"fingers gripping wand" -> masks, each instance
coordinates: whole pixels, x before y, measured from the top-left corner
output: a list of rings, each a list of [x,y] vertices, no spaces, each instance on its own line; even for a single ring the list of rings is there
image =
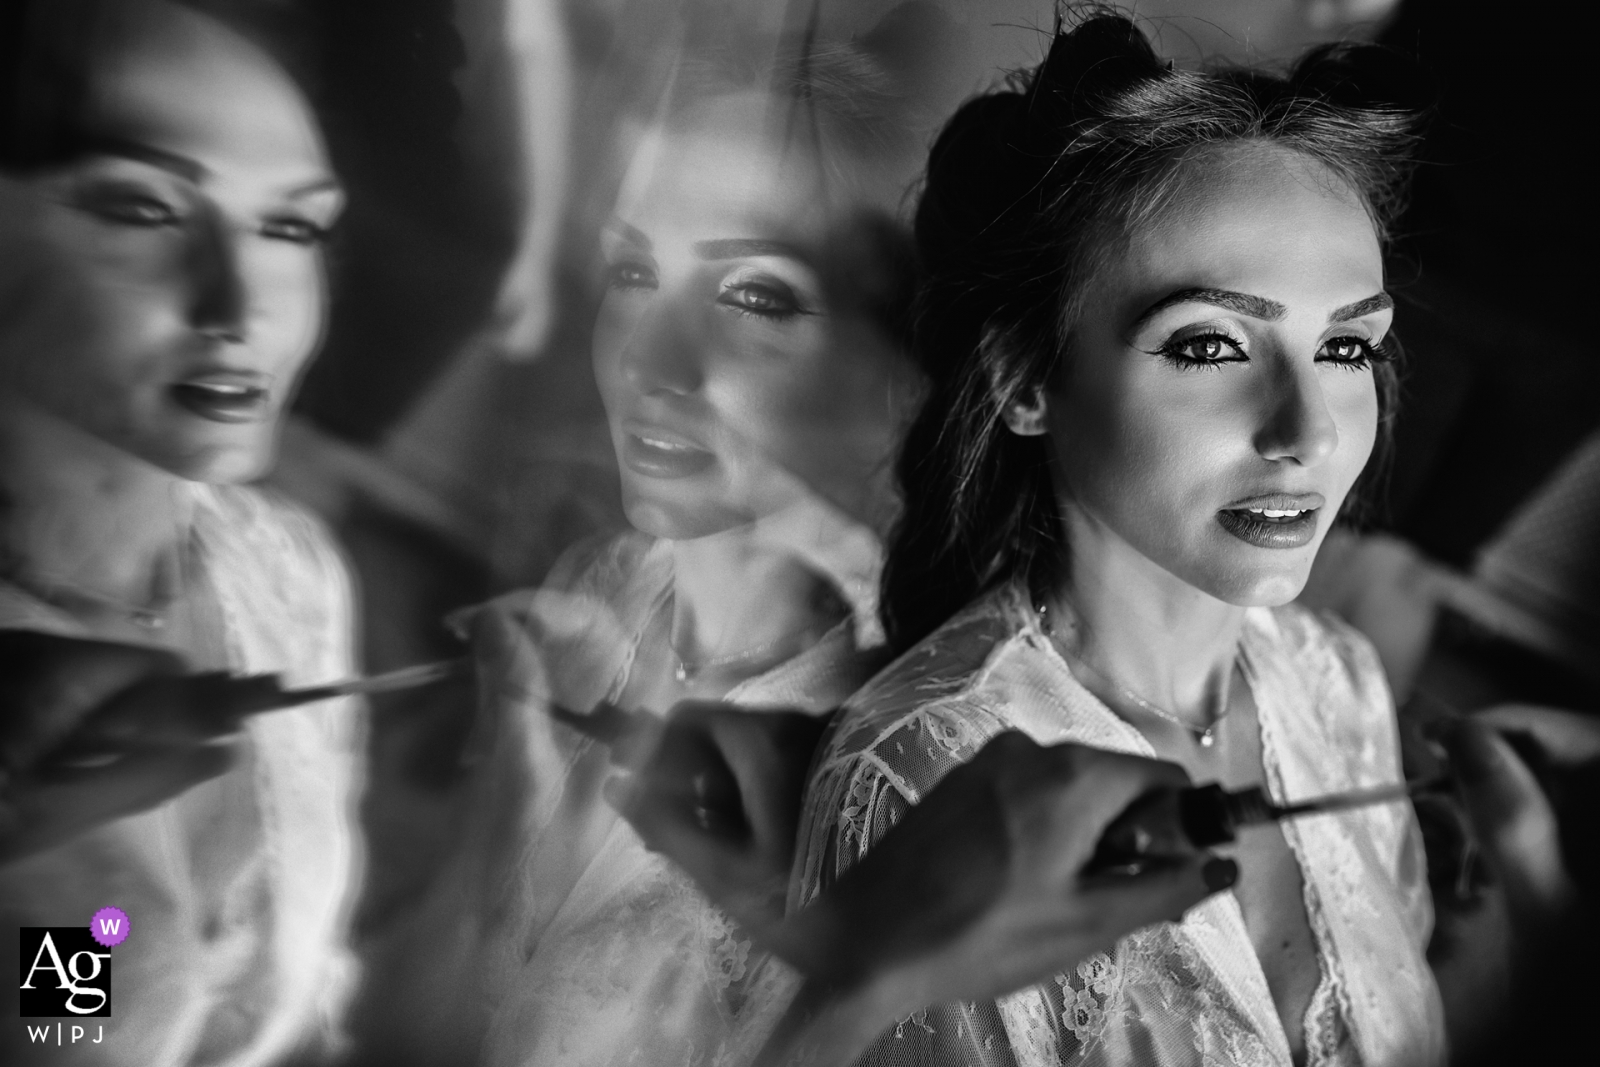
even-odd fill
[[[628,710],[603,701],[585,714],[552,703],[547,709],[553,718],[612,748],[614,761],[627,766],[656,746],[665,746],[657,755],[662,762],[679,768],[690,794],[679,799],[688,806],[701,829],[734,839],[746,835],[750,829],[737,781],[723,756],[707,738],[697,733],[668,731],[659,718],[645,711]]]
[[[366,677],[330,684],[264,693],[260,710],[276,710],[343,696],[392,692],[428,686],[462,674],[470,665],[467,659],[453,659],[410,666]]]
[[[1176,790],[1157,790],[1135,801],[1105,831],[1087,870],[1094,872],[1107,872],[1139,866],[1156,851],[1156,842],[1172,839],[1175,828],[1191,846],[1202,849],[1235,841],[1239,828],[1290,819],[1395,802],[1436,787],[1440,781],[1429,779],[1326,795],[1283,805],[1273,803],[1259,786],[1229,792],[1216,783]]]
[[[1139,866],[1159,850],[1158,842],[1172,840],[1175,830],[1194,848],[1203,849],[1234,841],[1240,828],[1283,820],[1395,802],[1440,786],[1438,778],[1331,794],[1282,805],[1273,803],[1259,786],[1230,792],[1216,783],[1176,790],[1157,790],[1135,801],[1106,830],[1087,869],[1091,872],[1105,872]],[[715,753],[684,752],[680,757],[693,766],[694,807],[704,829],[714,829],[706,823],[728,821],[730,832],[742,824],[736,783]],[[628,744],[634,737],[651,732],[652,716],[601,703],[587,714],[552,705],[551,716],[608,745]]]

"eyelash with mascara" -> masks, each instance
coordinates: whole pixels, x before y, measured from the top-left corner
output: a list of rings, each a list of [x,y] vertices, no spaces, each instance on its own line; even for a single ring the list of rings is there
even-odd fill
[[[658,287],[654,271],[646,265],[635,261],[625,260],[605,265],[601,272],[602,282],[606,288],[621,291],[653,290]]]
[[[728,286],[719,295],[718,302],[741,316],[776,322],[787,321],[806,312],[796,295],[780,283],[744,281]],[[753,307],[739,302],[733,295],[741,293],[755,295],[770,302],[774,306],[764,307]]]
[[[325,244],[332,234],[330,229],[309,220],[293,218],[276,218],[263,221],[260,232],[262,236],[308,246]]]
[[[1372,365],[1390,362],[1393,357],[1392,352],[1382,342],[1349,335],[1328,339],[1323,345],[1323,349],[1338,342],[1354,343],[1362,352],[1354,358],[1331,358],[1325,360],[1353,370],[1364,369]]]
[[[1156,350],[1156,354],[1164,358],[1182,370],[1196,370],[1220,366],[1227,363],[1242,362],[1246,360],[1238,341],[1226,334],[1216,331],[1170,339]],[[1182,353],[1192,345],[1205,342],[1217,342],[1237,354],[1230,356],[1220,356],[1211,358],[1187,356]]]
[[[1248,360],[1235,339],[1223,333],[1212,332],[1170,340],[1155,352],[1182,370],[1200,370]],[[1318,362],[1328,362],[1353,370],[1364,369],[1374,364],[1392,361],[1392,353],[1381,342],[1351,335],[1328,338],[1318,352],[1330,345],[1342,342],[1356,345],[1362,352],[1354,358],[1318,357]],[[1183,351],[1190,346],[1205,342],[1217,342],[1239,354],[1234,356],[1203,357],[1199,358],[1183,355]]]

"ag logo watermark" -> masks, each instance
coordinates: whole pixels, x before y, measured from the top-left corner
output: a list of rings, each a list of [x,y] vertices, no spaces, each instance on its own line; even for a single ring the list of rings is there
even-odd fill
[[[111,982],[112,948],[126,940],[131,930],[128,916],[118,908],[103,908],[92,917],[89,927],[21,927],[20,932],[21,954],[20,1017],[69,1019],[106,1018],[112,1015]],[[55,1026],[28,1026],[30,1042],[47,1042],[53,1035],[61,1045],[65,1031],[60,1023]],[[73,1043],[88,1035],[82,1026],[70,1026]],[[103,1039],[103,1030],[90,1040],[97,1042]]]

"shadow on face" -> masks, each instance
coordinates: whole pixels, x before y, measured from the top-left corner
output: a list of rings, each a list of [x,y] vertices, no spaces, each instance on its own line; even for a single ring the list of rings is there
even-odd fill
[[[0,272],[0,395],[7,406],[45,425],[188,479],[216,482],[248,480],[270,466],[279,417],[321,335],[326,295],[321,245],[343,202],[307,104],[284,70],[261,49],[210,18],[170,3],[148,2],[114,8],[118,30],[94,58],[76,155],[66,163],[0,176],[0,236],[9,252]]]
[[[1190,158],[1173,198],[1108,255],[1074,328],[1062,381],[1048,400],[1047,426],[1065,495],[1074,558],[1110,553],[1137,558],[1218,599],[1237,604],[1278,604],[1292,599],[1304,584],[1317,549],[1371,453],[1379,420],[1372,364],[1387,357],[1382,346],[1392,318],[1375,228],[1359,199],[1313,161],[1269,145],[1236,145]]]

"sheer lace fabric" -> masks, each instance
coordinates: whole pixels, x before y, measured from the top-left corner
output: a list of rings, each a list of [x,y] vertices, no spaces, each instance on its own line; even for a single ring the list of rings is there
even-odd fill
[[[670,546],[630,533],[560,564],[544,589],[509,595],[484,607],[471,623],[485,661],[479,676],[496,679],[484,721],[500,724],[483,780],[497,782],[504,818],[496,819],[481,851],[515,857],[510,867],[492,875],[481,945],[492,999],[482,1060],[493,1065],[709,1065],[750,1063],[799,987],[798,975],[761,952],[673,864],[649,850],[599,795],[608,768],[605,750],[549,717],[544,706],[552,699],[579,710],[621,695],[641,642],[661,639],[658,625],[673,581]],[[799,656],[739,686],[727,696],[732,703],[831,711],[870,674],[870,660],[858,651],[849,620]]]
[[[296,1050],[308,1063],[338,1051],[341,1021],[357,973],[347,942],[348,916],[359,868],[354,809],[359,783],[360,705],[340,699],[246,719],[243,757],[230,772],[150,811],[114,821],[53,849],[0,869],[0,928],[13,940],[19,925],[75,925],[108,903],[127,911],[135,931],[115,952],[113,1012],[100,1045],[78,1044],[72,1062],[140,1065],[277,1063]],[[222,663],[205,665],[247,673],[279,672],[290,686],[342,680],[353,674],[351,595],[347,574],[323,528],[299,510],[253,489],[192,486],[198,508],[193,539],[199,571],[189,581],[206,590],[221,621]],[[78,621],[14,586],[0,584],[0,627],[93,637]],[[60,1050],[5,1046],[23,1032],[18,1026],[0,1038],[4,1062],[60,1062]]]
[[[1079,684],[1039,627],[1027,598],[1013,588],[987,595],[891,666],[852,699],[821,753],[807,792],[791,907],[802,906],[863,855],[942,776],[1002,730],[1019,728],[1041,743],[1071,742],[1150,755],[1148,743]],[[1066,973],[988,1004],[943,1005],[919,1013],[883,1035],[862,1062],[890,1065],[932,1064],[1281,1065],[1290,1063],[1289,1047],[1236,900],[1225,892],[1190,911],[1182,923],[1148,927]],[[1432,919],[1417,829],[1408,805],[1392,805],[1286,823],[1284,833],[1301,870],[1322,977],[1304,1021],[1308,1064],[1422,1065],[1443,1062],[1442,1010],[1424,954]],[[1259,711],[1266,785],[1278,800],[1394,781],[1401,775],[1392,706],[1375,656],[1363,639],[1341,624],[1292,607],[1249,611],[1241,649]]]

